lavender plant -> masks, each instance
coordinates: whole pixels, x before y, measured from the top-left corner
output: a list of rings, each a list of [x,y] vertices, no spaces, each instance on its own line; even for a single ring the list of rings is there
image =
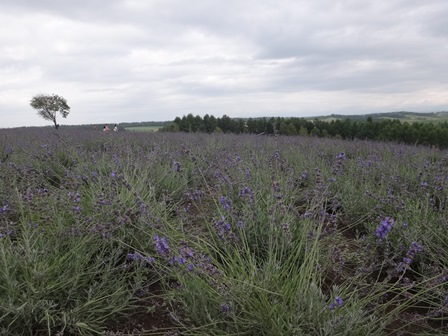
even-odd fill
[[[89,130],[62,129],[56,134],[50,129],[1,130],[0,147],[0,329],[2,334],[95,334],[118,329],[132,335],[132,312],[139,311],[147,322],[162,314],[170,324],[163,329],[197,335],[373,335],[400,334],[433,335],[446,333],[446,286],[448,259],[446,249],[448,158],[446,151],[434,152],[427,148],[375,142],[299,137],[258,137],[249,135],[128,133],[106,134]],[[130,327],[115,325],[122,318]]]

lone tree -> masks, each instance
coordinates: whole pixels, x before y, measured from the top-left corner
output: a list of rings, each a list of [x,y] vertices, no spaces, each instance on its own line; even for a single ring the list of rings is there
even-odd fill
[[[63,119],[67,117],[70,111],[70,108],[67,103],[66,99],[62,97],[55,94],[49,95],[44,94],[40,94],[33,97],[30,104],[33,108],[37,110],[38,115],[39,115],[44,119],[52,121],[54,123],[55,129],[58,129],[59,125],[56,120],[56,116],[58,112],[62,115]]]

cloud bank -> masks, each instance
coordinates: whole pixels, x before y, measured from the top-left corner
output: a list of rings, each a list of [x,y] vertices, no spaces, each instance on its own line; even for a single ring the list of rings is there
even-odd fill
[[[44,125],[49,123],[39,118],[28,104],[33,95],[41,93],[55,93],[67,98],[72,113],[60,123],[77,124],[172,120],[177,116],[191,114],[239,117],[271,116],[300,117],[335,113],[355,114],[403,110],[424,112],[448,110],[448,22],[448,3],[444,0],[380,0],[373,2],[357,0],[257,0],[200,0],[190,1],[170,0],[158,1],[119,0],[101,1],[16,0],[0,4],[0,95],[1,127]]]

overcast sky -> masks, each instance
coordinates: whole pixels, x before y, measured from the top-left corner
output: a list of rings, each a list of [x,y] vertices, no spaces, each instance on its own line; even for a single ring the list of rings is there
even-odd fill
[[[34,95],[56,93],[67,99],[72,111],[66,119],[57,120],[62,124],[117,123],[127,121],[164,121],[188,114],[239,117],[275,116],[298,117],[337,114],[360,114],[403,110],[425,112],[448,110],[448,0],[442,0],[132,0],[1,0],[0,8],[0,127],[33,126],[48,125],[52,123],[41,119],[28,103]]]

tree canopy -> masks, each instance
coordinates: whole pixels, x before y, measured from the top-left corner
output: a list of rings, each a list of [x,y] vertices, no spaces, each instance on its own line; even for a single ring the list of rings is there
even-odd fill
[[[57,123],[56,117],[58,113],[64,118],[66,118],[70,112],[70,108],[67,103],[66,99],[61,96],[54,94],[50,95],[44,94],[38,94],[32,98],[30,104],[33,108],[37,110],[38,115],[39,115],[44,119],[49,120],[53,122],[56,129],[60,126]]]
[[[433,145],[448,148],[448,122],[433,123],[403,122],[397,119],[388,119],[376,121],[372,118],[362,121],[353,121],[347,118],[342,120],[333,120],[329,122],[316,119],[312,121],[301,118],[263,118],[233,119],[225,115],[219,119],[207,114],[203,118],[189,114],[181,118],[177,117],[170,125],[163,127],[160,131],[202,132],[213,133],[211,132],[239,133],[293,135],[326,137],[332,137],[342,139],[363,139],[385,141],[393,141],[410,144]]]

